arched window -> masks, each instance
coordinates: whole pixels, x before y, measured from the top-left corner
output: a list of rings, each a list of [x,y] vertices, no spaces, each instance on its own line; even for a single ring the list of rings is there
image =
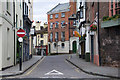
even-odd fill
[[[54,48],[56,48],[56,43],[54,43]]]
[[[62,42],[61,47],[64,48],[65,46],[64,42],[63,44]]]

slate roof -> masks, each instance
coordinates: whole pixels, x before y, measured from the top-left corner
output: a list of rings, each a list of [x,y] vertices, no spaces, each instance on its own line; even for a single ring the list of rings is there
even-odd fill
[[[59,2],[59,4],[49,11],[48,10],[47,14],[52,14],[61,12],[65,12],[69,11],[69,3],[60,4]]]
[[[48,33],[47,29],[49,28],[47,27],[45,28],[43,28],[42,30],[38,30],[34,32],[37,34],[41,34]]]

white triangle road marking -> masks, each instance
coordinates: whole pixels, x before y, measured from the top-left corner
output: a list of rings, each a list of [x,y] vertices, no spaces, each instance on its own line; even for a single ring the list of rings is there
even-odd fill
[[[64,74],[56,70],[53,70],[49,72],[44,75],[62,75]]]

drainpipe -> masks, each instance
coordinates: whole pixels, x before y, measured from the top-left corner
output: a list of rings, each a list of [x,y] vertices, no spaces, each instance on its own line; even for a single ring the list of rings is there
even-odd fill
[[[69,22],[69,55],[71,53],[70,50],[70,19]]]
[[[100,34],[99,27],[99,0],[98,1],[98,47],[99,59],[99,64],[101,67],[101,58],[100,45],[100,36],[99,32]]]
[[[15,0],[13,2],[13,13],[14,25],[14,67],[16,63],[16,59],[15,48],[16,44],[15,43],[16,39],[15,35],[16,37],[15,32]]]

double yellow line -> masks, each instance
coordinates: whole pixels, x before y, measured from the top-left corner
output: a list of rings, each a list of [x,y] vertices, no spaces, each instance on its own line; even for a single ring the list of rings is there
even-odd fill
[[[30,74],[41,62],[46,58],[44,57],[31,69],[27,74],[26,72],[25,76],[26,76]]]

